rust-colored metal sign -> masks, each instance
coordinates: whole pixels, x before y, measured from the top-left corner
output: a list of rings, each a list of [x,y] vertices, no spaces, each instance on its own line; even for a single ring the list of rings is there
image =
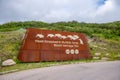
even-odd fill
[[[29,28],[26,33],[25,37],[18,56],[18,59],[22,61],[23,62],[28,62],[45,61],[50,61],[67,60],[74,60],[86,58],[90,58],[91,57],[88,46],[86,37],[85,36],[83,33],[64,32],[60,31],[44,30],[37,29],[31,28]]]

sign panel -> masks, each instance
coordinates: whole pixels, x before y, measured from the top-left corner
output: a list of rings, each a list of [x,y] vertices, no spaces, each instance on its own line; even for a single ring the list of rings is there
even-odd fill
[[[88,46],[86,37],[85,36],[83,33],[64,32],[60,31],[44,30],[37,29],[31,28],[29,28],[26,33],[25,37],[18,56],[18,59],[22,61],[22,62],[26,62],[43,61],[49,61],[66,60],[73,60],[85,58],[89,58],[91,57]]]

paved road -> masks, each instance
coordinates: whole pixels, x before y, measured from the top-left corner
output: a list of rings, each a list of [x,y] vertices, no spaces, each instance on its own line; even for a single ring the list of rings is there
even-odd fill
[[[27,70],[13,73],[2,75],[0,75],[0,80],[120,80],[120,61],[114,61],[110,62],[105,62],[89,63],[75,64],[65,65],[57,66],[42,68]]]

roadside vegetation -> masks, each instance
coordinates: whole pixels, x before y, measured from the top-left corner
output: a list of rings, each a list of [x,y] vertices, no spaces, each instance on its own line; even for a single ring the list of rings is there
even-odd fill
[[[100,24],[92,23],[88,23],[80,22],[82,23],[75,21],[67,22],[63,22],[49,23],[34,21],[29,21],[25,22],[13,22],[7,23],[0,25],[0,65],[1,63],[1,62],[8,59],[12,59],[18,63],[15,66],[5,67],[0,68],[0,72],[9,70],[16,69],[23,70],[27,68],[28,69],[35,68],[44,66],[47,67],[48,65],[61,64],[66,64],[74,62],[78,62],[85,61],[87,60],[68,61],[58,62],[49,62],[31,63],[22,63],[18,61],[17,57],[19,49],[20,49],[21,43],[27,28],[33,28],[46,29],[51,30],[66,31],[82,33],[85,33],[87,36],[90,49],[90,51],[93,57],[92,59],[86,61],[103,60],[120,60],[120,21],[108,23]],[[98,54],[96,60],[95,58],[97,53],[99,53],[99,56]],[[30,68],[29,67],[30,65]]]
[[[95,60],[87,59],[89,60],[71,60],[65,61],[61,61],[57,62],[59,61],[47,62],[43,62],[29,63],[19,63],[13,66],[3,67],[2,68],[1,70],[0,68],[0,75],[3,74],[8,73],[14,71],[12,72],[18,71],[30,69],[37,68],[47,67],[54,66],[64,65],[69,64],[75,64],[82,63],[86,62],[84,63],[89,62],[95,62]]]

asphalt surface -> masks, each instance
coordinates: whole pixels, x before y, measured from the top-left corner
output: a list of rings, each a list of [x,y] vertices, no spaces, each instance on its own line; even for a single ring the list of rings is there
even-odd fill
[[[120,80],[120,61],[112,61],[110,62],[103,62],[87,63],[73,64],[65,65],[57,66],[42,68],[33,69],[29,70],[21,71],[13,73],[6,74],[4,75],[0,75],[0,80]]]

